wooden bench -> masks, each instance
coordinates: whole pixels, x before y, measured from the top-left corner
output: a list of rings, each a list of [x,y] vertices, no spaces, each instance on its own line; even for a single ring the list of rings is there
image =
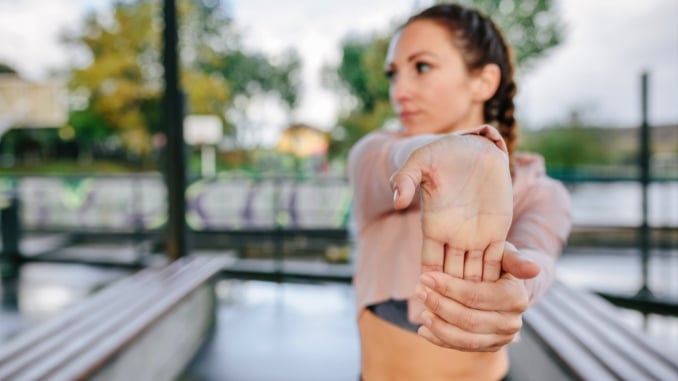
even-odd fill
[[[82,380],[86,379],[107,380],[175,380],[194,356],[214,324],[216,304],[212,279],[223,267],[222,259],[197,257],[179,260],[159,268],[145,268],[110,285],[44,323],[21,333],[0,348],[0,380]]]
[[[590,380],[595,381],[618,380],[658,380],[663,381],[678,380],[678,353],[670,353],[669,349],[662,347],[641,332],[635,330],[620,320],[619,309],[597,295],[574,289],[557,281],[544,298],[524,314],[524,325],[519,341],[508,348],[512,363],[511,378],[528,381],[533,380]]]

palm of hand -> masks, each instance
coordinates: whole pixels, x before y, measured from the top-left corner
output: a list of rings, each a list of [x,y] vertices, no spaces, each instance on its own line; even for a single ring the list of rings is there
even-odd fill
[[[512,197],[511,180],[506,155],[484,138],[465,136],[439,140],[422,148],[420,153],[428,162],[422,169],[422,226],[424,242],[422,264],[422,271],[437,270],[462,278],[480,280],[496,280],[499,276],[504,242],[512,220]]]

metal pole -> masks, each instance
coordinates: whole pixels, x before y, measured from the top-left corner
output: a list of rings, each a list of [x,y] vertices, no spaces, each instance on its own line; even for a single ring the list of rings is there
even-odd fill
[[[22,255],[20,249],[20,244],[22,233],[20,217],[20,204],[17,192],[6,196],[7,205],[0,206],[0,231],[2,243],[2,249],[0,252],[0,278],[15,279],[18,275],[20,265],[22,261]]]
[[[168,189],[168,222],[167,255],[171,260],[175,260],[186,255],[187,249],[187,237],[188,233],[185,216],[186,212],[186,201],[185,197],[186,183],[185,145],[183,135],[183,105],[182,96],[179,85],[178,42],[178,30],[175,0],[164,0],[164,16],[165,24],[163,34],[164,41],[163,62],[164,67],[165,89],[163,107],[164,125],[166,129],[167,140],[166,181]]]
[[[640,131],[640,147],[639,153],[640,175],[640,180],[642,192],[642,219],[640,229],[640,242],[642,273],[642,286],[638,293],[637,297],[651,297],[652,294],[648,286],[648,268],[650,244],[650,234],[648,222],[648,186],[650,182],[650,132],[648,120],[648,72],[643,72],[641,79],[641,99],[642,121]]]
[[[0,253],[0,300],[3,305],[13,308],[18,308],[18,286],[20,274],[20,267],[24,260],[21,253],[20,246],[22,231],[20,216],[20,203],[17,192],[6,195],[7,205],[0,206],[0,222],[2,246]]]

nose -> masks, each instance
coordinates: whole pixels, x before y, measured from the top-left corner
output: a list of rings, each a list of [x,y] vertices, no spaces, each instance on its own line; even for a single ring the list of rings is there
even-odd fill
[[[392,102],[396,105],[401,105],[412,97],[411,90],[411,84],[406,75],[403,73],[395,76],[392,80],[390,86],[390,91]]]

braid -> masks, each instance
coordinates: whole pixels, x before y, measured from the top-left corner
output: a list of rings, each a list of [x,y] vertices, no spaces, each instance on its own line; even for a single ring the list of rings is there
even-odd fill
[[[514,110],[515,108],[513,100],[516,92],[516,86],[513,80],[506,87],[504,96],[498,104],[495,113],[496,126],[506,142],[508,148],[509,154],[513,153],[517,144],[517,135],[518,125],[514,117]],[[485,104],[485,111],[486,115],[490,112],[489,108],[489,104]]]
[[[494,39],[498,40],[494,47],[497,51],[497,56],[502,58],[496,62],[501,70],[501,80],[498,89],[491,99],[484,106],[484,118],[486,122],[495,124],[507,144],[509,154],[512,154],[517,144],[517,131],[518,127],[514,115],[515,107],[513,99],[517,91],[517,87],[513,77],[513,64],[508,46],[505,42],[503,37],[491,20],[485,19],[494,31]]]
[[[495,126],[504,138],[511,156],[514,150],[517,142],[517,125],[514,115],[514,104],[513,99],[517,91],[517,87],[513,78],[513,66],[509,49],[502,34],[490,18],[473,9],[456,4],[440,4],[429,8],[410,18],[406,25],[414,21],[424,19],[433,21],[446,28],[452,37],[454,42],[463,53],[465,62],[469,70],[475,70],[483,68],[486,64],[496,64],[501,70],[501,79],[497,91],[485,104],[483,110],[484,121]]]

